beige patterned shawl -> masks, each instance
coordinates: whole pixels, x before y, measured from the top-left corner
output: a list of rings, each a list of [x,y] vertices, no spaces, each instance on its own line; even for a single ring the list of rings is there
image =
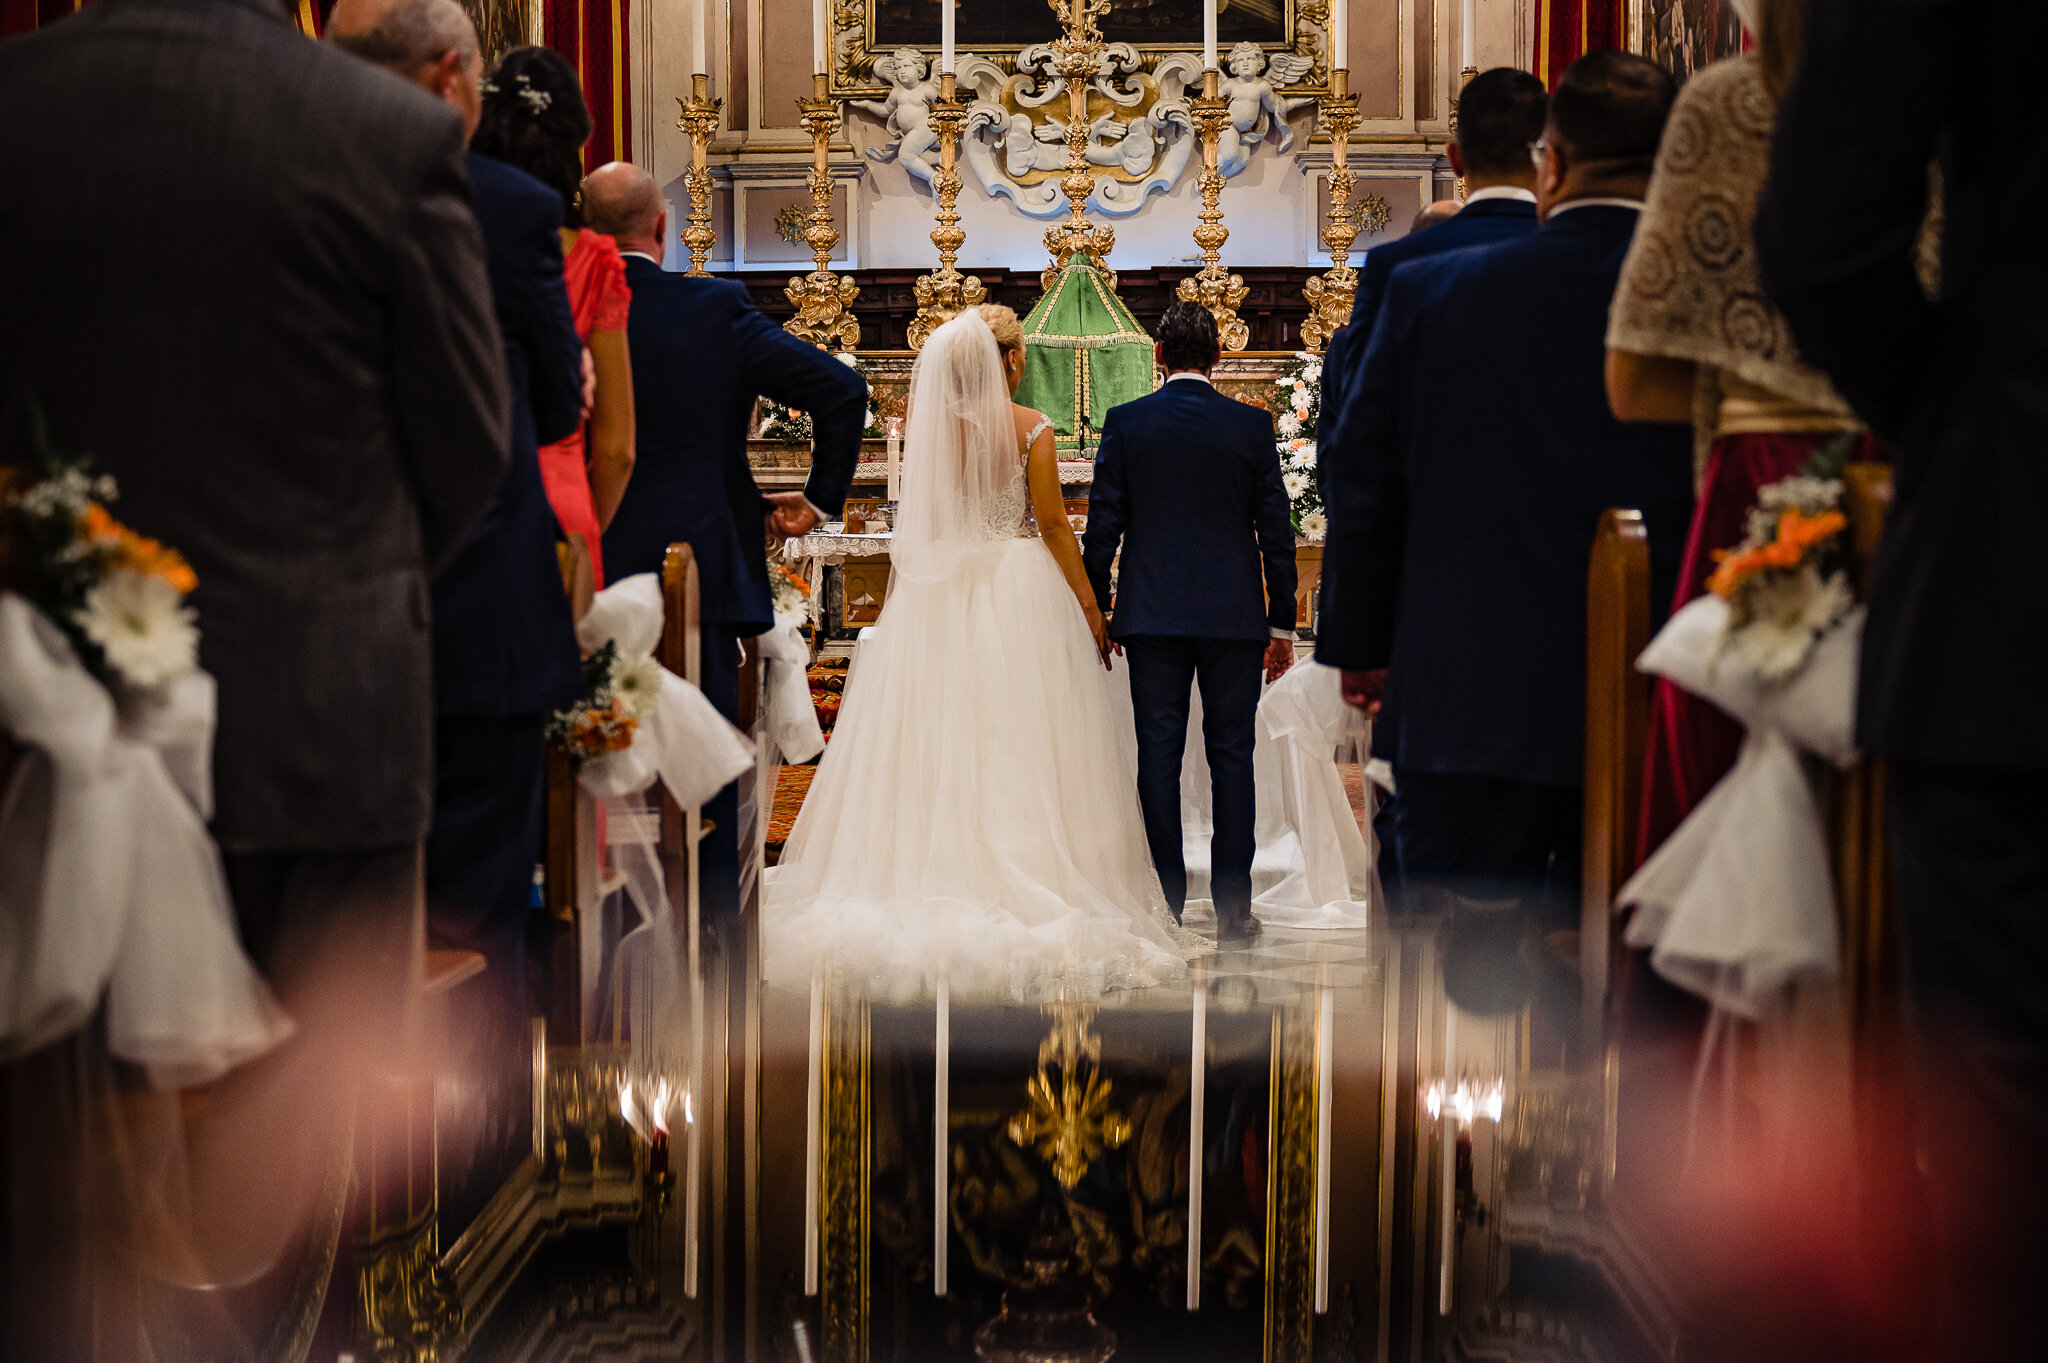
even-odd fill
[[[1753,235],[1756,204],[1766,178],[1776,110],[1754,55],[1717,62],[1688,81],[1673,110],[1659,152],[1647,202],[1613,302],[1607,343],[1611,348],[1697,363],[1700,376],[1695,423],[1702,455],[1712,438],[1724,385],[1731,380],[1828,415],[1849,417],[1849,410],[1824,375],[1801,360],[1785,320],[1763,292]]]

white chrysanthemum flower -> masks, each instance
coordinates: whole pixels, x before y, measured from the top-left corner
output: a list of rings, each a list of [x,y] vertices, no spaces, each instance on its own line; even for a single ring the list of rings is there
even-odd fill
[[[1280,433],[1283,437],[1292,438],[1298,434],[1302,425],[1302,419],[1295,411],[1289,410],[1280,414],[1277,425]]]
[[[1297,385],[1293,391],[1291,399],[1291,404],[1295,410],[1305,416],[1312,405],[1313,400],[1312,396],[1305,385]]]
[[[155,687],[182,676],[195,666],[199,639],[195,613],[183,604],[181,592],[162,578],[120,568],[91,588],[74,618],[87,637],[100,647],[110,668],[129,684],[139,687]]]
[[[1323,366],[1319,361],[1306,366],[1302,372],[1301,378],[1307,383],[1314,384],[1319,382],[1323,372]]]
[[[1725,652],[1767,685],[1789,681],[1806,665],[1819,639],[1847,613],[1855,600],[1847,576],[1839,572],[1824,580],[1810,563],[1795,575],[1773,575],[1757,582],[1746,601],[1752,617],[1729,630],[1724,641]]]
[[[1768,511],[1779,511],[1793,506],[1810,515],[1839,506],[1843,491],[1842,481],[1795,475],[1758,489],[1758,505]]]
[[[837,352],[835,357],[847,367],[857,369],[860,362],[857,356],[849,351]]]
[[[1293,455],[1293,461],[1297,467],[1304,469],[1312,469],[1316,467],[1318,454],[1316,442],[1311,441],[1302,441],[1297,443]]]
[[[661,667],[651,655],[641,655],[634,658],[622,659],[615,664],[612,677],[611,692],[623,708],[636,720],[644,720],[652,711],[661,690]]]
[[[1301,517],[1300,527],[1302,535],[1311,539],[1323,539],[1327,532],[1327,517],[1322,511],[1312,511]]]
[[[1288,471],[1283,474],[1283,486],[1287,496],[1291,500],[1300,496],[1307,486],[1307,479],[1305,475],[1297,471]]]

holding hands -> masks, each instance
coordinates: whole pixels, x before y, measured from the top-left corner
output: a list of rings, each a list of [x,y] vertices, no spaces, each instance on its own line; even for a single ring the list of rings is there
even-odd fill
[[[820,520],[817,512],[801,491],[772,493],[768,497],[774,508],[766,518],[767,532],[778,541],[801,536],[816,528]]]

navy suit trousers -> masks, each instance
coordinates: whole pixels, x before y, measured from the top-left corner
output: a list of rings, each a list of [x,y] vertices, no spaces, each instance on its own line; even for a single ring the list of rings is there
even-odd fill
[[[739,911],[738,786],[736,782],[723,788],[703,806],[702,816],[714,826],[701,844],[700,889],[702,910],[707,919],[734,918]],[[707,624],[701,628],[703,675],[701,690],[721,715],[737,725],[739,692],[737,671],[741,644],[731,625]]]
[[[1187,882],[1182,842],[1181,775],[1193,688],[1201,686],[1205,750],[1212,777],[1213,822],[1211,891],[1219,922],[1242,921],[1250,916],[1255,833],[1254,727],[1261,688],[1264,643],[1250,640],[1136,636],[1122,640],[1128,660],[1138,747],[1138,786],[1147,838],[1167,901],[1178,918],[1186,902]]]

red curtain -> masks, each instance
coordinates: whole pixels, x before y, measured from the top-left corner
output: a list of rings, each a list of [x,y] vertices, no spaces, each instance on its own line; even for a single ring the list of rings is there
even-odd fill
[[[1623,47],[1626,41],[1625,0],[1537,0],[1535,19],[1535,47],[1531,70],[1553,91],[1565,68],[1576,58],[1586,53]]]
[[[0,39],[27,33],[71,14],[92,0],[0,0]],[[331,10],[335,0],[294,0],[291,6],[297,26],[309,36],[318,37],[327,12]]]
[[[594,133],[584,149],[585,170],[616,160],[632,159],[632,132],[630,101],[630,0],[544,0],[544,38],[546,45],[568,57],[576,68],[593,117]]]

